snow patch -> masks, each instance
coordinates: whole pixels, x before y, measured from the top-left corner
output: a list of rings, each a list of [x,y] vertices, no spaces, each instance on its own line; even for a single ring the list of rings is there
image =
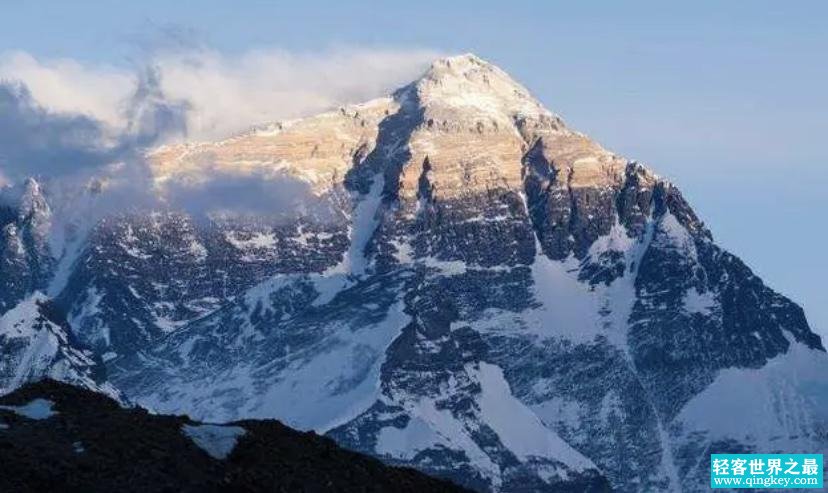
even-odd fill
[[[427,435],[436,437],[436,445],[440,445],[453,450],[460,450],[464,452],[473,466],[482,474],[491,481],[496,491],[501,483],[501,472],[500,468],[473,439],[465,424],[458,419],[450,410],[437,404],[443,396],[439,395],[432,397],[426,397],[413,401],[403,399],[401,403],[412,420],[419,420],[432,431]],[[421,440],[421,445],[426,440]]]
[[[793,342],[788,352],[772,359],[759,369],[731,368],[720,371],[713,383],[687,403],[675,420],[676,427],[689,437],[700,435],[710,441],[730,439],[752,444],[763,453],[784,452],[792,450],[811,450],[820,444],[811,444],[809,437],[821,437],[822,426],[828,419],[828,362],[824,353]],[[709,409],[717,409],[712,415]]]
[[[440,444],[442,440],[434,432],[425,421],[419,418],[412,418],[403,429],[390,426],[381,429],[378,435],[375,449],[377,454],[389,456],[399,459],[411,460],[422,450],[428,449]]]
[[[662,244],[666,243],[682,252],[689,258],[692,263],[698,263],[698,256],[694,239],[687,230],[672,213],[666,212],[658,221],[656,226],[657,233],[653,241]]]
[[[554,432],[546,427],[534,412],[527,407],[513,395],[501,369],[497,366],[481,362],[476,369],[467,367],[468,372],[477,378],[481,387],[481,393],[477,400],[481,413],[482,422],[490,426],[500,438],[501,442],[519,458],[525,460],[534,456],[558,461],[575,471],[582,471],[596,467],[592,462],[574,449]]]
[[[537,335],[541,339],[555,337],[571,341],[577,344],[590,343],[602,336],[612,344],[626,353],[629,318],[636,299],[635,280],[642,256],[648,247],[652,238],[652,226],[648,227],[643,239],[637,240],[629,237],[625,228],[616,222],[608,234],[597,239],[590,248],[587,258],[598,258],[607,251],[621,252],[624,270],[622,276],[616,279],[608,286],[602,283],[593,286],[578,279],[582,264],[573,255],[562,261],[553,261],[543,253],[539,238],[535,237],[536,255],[531,268],[535,298],[541,304],[534,309],[518,315],[493,311],[488,319],[480,321],[475,328],[479,331],[501,331],[506,328]]]
[[[368,193],[360,197],[353,211],[349,228],[350,245],[341,262],[335,266],[327,270],[325,274],[349,273],[358,277],[364,275],[368,262],[365,254],[365,250],[379,223],[378,213],[382,202],[382,192],[385,182],[384,176],[380,173],[374,177]]]
[[[531,268],[534,283],[535,297],[542,305],[534,313],[537,323],[535,327],[547,335],[555,335],[577,342],[586,343],[591,342],[602,333],[601,321],[598,313],[601,308],[600,300],[590,289],[589,285],[578,281],[579,262],[572,256],[562,262],[553,261],[540,251],[540,244]]]
[[[450,276],[455,276],[465,274],[468,267],[465,261],[454,260],[450,261],[442,260],[430,256],[420,259],[423,264],[430,268],[437,269],[441,275]]]
[[[704,315],[709,315],[717,305],[717,302],[714,293],[707,291],[703,293],[698,292],[695,287],[691,287],[685,294],[683,298],[683,303],[685,311],[689,313],[698,313]]]
[[[397,262],[401,264],[408,264],[413,262],[414,254],[413,249],[410,244],[406,241],[391,240],[390,243],[395,249],[394,256]]]
[[[238,238],[238,233],[234,232],[227,232],[225,235],[225,239],[234,247],[239,250],[256,249],[264,249],[276,247],[277,239],[273,233],[266,234],[258,232],[243,240]]]
[[[69,340],[69,336],[62,327],[51,322],[42,314],[40,305],[49,299],[40,292],[36,292],[0,317],[0,344],[5,352],[0,360],[0,395],[10,392],[27,382],[46,377],[70,383],[104,393],[118,400],[121,395],[108,383],[98,384],[92,377],[95,363],[88,353],[72,346]]]
[[[262,397],[262,404],[257,406],[258,414],[264,413],[278,417],[298,429],[313,429],[322,433],[352,420],[371,406],[378,399],[380,392],[380,370],[388,347],[410,321],[410,317],[404,313],[404,304],[400,300],[390,307],[385,319],[377,324],[354,330],[336,331],[337,343],[290,370],[279,382],[269,387]]]
[[[241,418],[260,419],[277,417],[290,426],[302,430],[313,430],[322,433],[352,420],[376,402],[380,392],[380,371],[388,347],[410,321],[400,300],[389,306],[385,318],[369,325],[352,326],[344,321],[334,322],[335,326],[326,326],[326,335],[307,350],[289,351],[284,361],[274,361],[273,365],[279,367],[278,372],[269,377],[267,386],[260,387],[262,372],[269,370],[253,364],[240,364],[205,384],[183,382],[174,396],[150,395],[140,399],[140,403],[159,412],[179,413],[184,402],[187,413],[202,420],[225,422]],[[248,293],[247,301],[266,300],[268,289],[263,287],[258,292]],[[238,395],[231,406],[216,405],[217,396]],[[285,280],[281,279],[272,281],[279,286]]]
[[[4,410],[13,412],[18,415],[34,420],[44,420],[59,414],[53,410],[54,402],[41,398],[37,398],[22,406],[18,406],[0,405],[0,410]]]
[[[103,296],[99,290],[95,286],[91,286],[86,289],[86,294],[81,303],[73,306],[72,311],[68,319],[70,325],[76,333],[81,332],[82,339],[86,341],[103,341],[106,346],[110,346],[110,333],[109,329],[98,316],[102,313],[100,306]]]
[[[35,292],[31,296],[3,314],[0,318],[0,336],[4,336],[14,338],[31,337],[39,331],[33,326],[33,322],[40,316],[39,304],[49,300],[43,293]]]
[[[238,426],[229,426],[205,424],[203,425],[182,425],[182,432],[187,436],[199,447],[216,460],[224,460],[231,454],[237,443],[239,438],[246,434],[246,430]]]

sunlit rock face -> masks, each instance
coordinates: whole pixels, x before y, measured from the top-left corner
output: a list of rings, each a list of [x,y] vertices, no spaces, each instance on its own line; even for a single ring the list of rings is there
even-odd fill
[[[736,257],[720,248],[676,187],[642,165],[620,157],[567,126],[500,69],[470,54],[436,61],[424,76],[385,98],[298,121],[264,126],[222,142],[173,145],[150,153],[151,187],[166,209],[120,212],[96,222],[70,257],[51,251],[45,282],[77,340],[105,362],[111,384],[130,398],[160,412],[183,413],[207,421],[276,417],[295,427],[326,433],[344,446],[454,480],[480,491],[602,491],[609,485],[620,491],[706,491],[710,452],[826,450],[826,352],[796,304],[768,288]],[[232,188],[247,210],[232,211],[233,201],[212,194],[216,207],[175,207],[181,195],[251,176],[250,184],[289,183],[257,203]],[[15,236],[5,232],[9,285],[19,286],[15,300],[33,288],[34,266],[15,247]],[[749,394],[751,410],[743,420],[721,418],[744,410]],[[5,227],[16,230],[24,223],[9,212]]]
[[[285,174],[307,182],[315,193],[322,194],[340,185],[355,162],[360,160],[375,147],[379,123],[398,108],[393,98],[381,98],[361,105],[354,105],[306,119],[283,122],[255,127],[248,132],[219,142],[190,143],[161,147],[150,154],[150,163],[153,176],[159,186],[171,181],[181,181],[195,183],[208,180],[214,173],[226,173],[231,175],[260,174],[264,177],[275,177]]]

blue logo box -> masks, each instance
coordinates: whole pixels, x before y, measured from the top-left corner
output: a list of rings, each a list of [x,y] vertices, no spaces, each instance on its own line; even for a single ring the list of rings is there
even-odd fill
[[[823,454],[712,454],[710,459],[711,489],[718,489],[727,488],[732,489],[780,489],[823,488]]]

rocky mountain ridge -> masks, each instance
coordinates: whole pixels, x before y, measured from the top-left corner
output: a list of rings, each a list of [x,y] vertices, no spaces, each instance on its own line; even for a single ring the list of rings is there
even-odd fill
[[[344,446],[434,474],[484,492],[597,488],[605,478],[621,491],[705,490],[710,452],[820,450],[826,449],[825,349],[797,305],[764,285],[738,258],[722,250],[676,188],[640,164],[615,155],[564,124],[503,71],[472,55],[437,60],[423,77],[386,98],[288,124],[274,124],[222,142],[168,146],[149,155],[159,196],[198,187],[213,175],[300,184],[295,206],[275,214],[165,209],[116,213],[96,223],[72,259],[28,247],[25,252],[67,273],[53,297],[78,343],[100,357],[112,385],[132,400],[162,413],[185,413],[209,422],[275,417],[294,427],[326,433]],[[721,415],[741,409],[748,390],[764,402],[749,418],[720,424]],[[10,267],[2,273],[27,292],[40,285]],[[5,228],[21,228],[19,214],[9,214]],[[3,252],[18,252],[12,240],[4,242]],[[12,293],[8,307],[22,300]]]

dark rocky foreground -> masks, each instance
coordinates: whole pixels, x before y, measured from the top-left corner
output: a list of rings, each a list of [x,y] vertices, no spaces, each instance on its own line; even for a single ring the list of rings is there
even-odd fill
[[[167,492],[258,491],[291,492],[341,491],[356,492],[459,492],[465,490],[448,482],[432,478],[408,468],[385,466],[380,461],[339,448],[332,440],[312,433],[297,432],[274,420],[251,420],[232,423],[246,431],[225,460],[214,459],[182,431],[182,426],[198,424],[183,416],[152,415],[142,408],[122,408],[114,401],[97,393],[45,379],[0,398],[0,491],[5,493],[28,492]],[[2,406],[24,406],[38,399],[51,401],[53,414],[46,419],[32,419]]]

